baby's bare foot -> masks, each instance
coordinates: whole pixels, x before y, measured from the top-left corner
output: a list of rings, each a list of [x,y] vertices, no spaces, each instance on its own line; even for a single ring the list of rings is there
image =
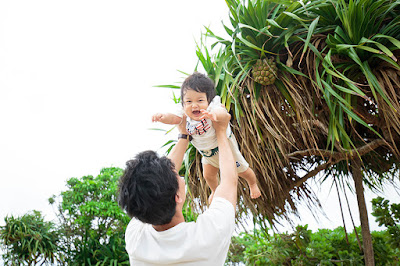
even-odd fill
[[[261,196],[261,192],[257,184],[258,183],[255,183],[251,185],[249,183],[250,191],[250,195],[252,199],[255,199]]]

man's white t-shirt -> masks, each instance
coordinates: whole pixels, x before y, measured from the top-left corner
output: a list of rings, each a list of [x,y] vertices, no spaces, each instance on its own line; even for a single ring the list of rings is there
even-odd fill
[[[185,265],[197,266],[224,265],[233,232],[235,225],[235,211],[233,205],[227,200],[223,198],[215,197],[212,202],[209,209],[199,215],[196,222],[181,223],[165,231],[156,231],[150,224],[146,224],[136,219],[132,219],[128,225],[125,235],[126,245],[126,249],[129,255],[130,265]]]

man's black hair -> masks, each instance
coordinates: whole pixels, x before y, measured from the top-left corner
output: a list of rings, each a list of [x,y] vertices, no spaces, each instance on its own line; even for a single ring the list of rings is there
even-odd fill
[[[193,90],[197,92],[199,92],[206,93],[208,104],[212,101],[216,94],[214,86],[214,82],[208,77],[205,75],[198,72],[194,72],[193,74],[187,77],[184,81],[181,86],[181,100],[182,106],[184,103],[184,94],[185,96],[187,90]]]
[[[119,195],[118,202],[121,208],[126,211],[130,217],[135,217],[144,223],[148,223],[154,225],[161,225],[169,223],[174,215],[176,210],[175,196],[178,190],[178,185],[177,174],[174,169],[174,165],[171,160],[164,156],[160,157],[153,151],[145,151],[136,155],[135,159],[127,161],[125,170],[119,181]]]

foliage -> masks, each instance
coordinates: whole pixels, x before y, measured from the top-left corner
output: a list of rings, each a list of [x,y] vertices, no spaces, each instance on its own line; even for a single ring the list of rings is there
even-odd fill
[[[33,211],[20,217],[16,217],[10,216],[5,218],[5,226],[0,227],[0,242],[5,250],[5,254],[3,254],[3,259],[6,265],[32,265],[62,263],[63,259],[59,245],[59,233],[54,223],[45,221],[40,212],[36,211]]]
[[[210,29],[206,27],[206,36],[216,40],[209,49],[202,40],[195,51],[206,73],[215,81],[217,92],[233,117],[232,128],[243,154],[258,177],[262,197],[255,200],[250,199],[244,184],[239,184],[238,203],[239,218],[250,213],[259,223],[270,222],[283,218],[289,218],[288,213],[297,214],[297,203],[305,200],[310,207],[320,207],[318,200],[305,181],[320,174],[325,174],[324,181],[329,178],[343,187],[351,187],[349,181],[354,181],[360,213],[366,260],[367,265],[373,264],[372,244],[367,220],[368,216],[363,198],[364,184],[373,190],[381,189],[384,183],[393,183],[400,168],[400,60],[400,2],[393,0],[313,0],[309,1],[273,0],[225,0],[229,9],[230,25],[223,25],[228,38],[217,35]],[[207,190],[202,179],[200,157],[197,152],[185,166],[190,173],[191,197],[198,198],[200,207],[207,205]],[[278,70],[273,84],[263,85],[257,82],[253,66],[259,59],[277,63]]]
[[[117,201],[117,191],[118,181],[123,172],[122,169],[112,167],[102,169],[97,177],[89,176],[85,176],[81,178],[72,178],[67,181],[67,190],[61,193],[61,201],[58,205],[58,216],[60,223],[60,229],[63,235],[62,240],[68,264],[82,264],[86,265],[107,264],[128,264],[128,256],[125,250],[124,233],[126,227],[130,219],[119,207]],[[51,204],[55,202],[55,195],[50,200]]]
[[[392,203],[394,204],[389,205],[389,200],[385,200],[385,199],[381,197],[377,197],[372,200],[372,206],[373,210],[372,215],[376,217],[376,222],[378,222],[379,226],[384,226],[387,228],[387,232],[390,236],[389,239],[389,243],[399,250],[400,250],[400,204]]]
[[[0,242],[6,252],[3,256],[4,261],[9,265],[29,265],[41,263],[55,263],[73,265],[129,265],[129,259],[125,247],[124,233],[130,219],[120,208],[116,202],[118,181],[123,172],[120,168],[111,167],[102,169],[97,177],[87,176],[80,178],[72,178],[66,181],[68,189],[60,194],[61,202],[57,203],[59,224],[51,222],[45,222],[39,211],[35,211],[31,214],[26,214],[20,218],[6,217],[6,225],[0,228]],[[183,214],[187,222],[196,221],[198,214],[191,209],[190,204],[186,203],[183,210]],[[52,196],[49,200],[50,204],[56,204],[57,196]]]
[[[304,226],[297,226],[293,233],[268,234],[266,231],[257,230],[249,233],[243,232],[238,236],[233,238],[228,255],[227,264],[232,265],[242,262],[246,265],[364,265],[362,253],[358,245],[356,237],[354,233],[346,234],[342,226],[333,230],[327,229],[320,229],[316,232],[307,229],[307,225]],[[372,232],[374,251],[375,249],[375,261],[377,265],[397,265],[400,258],[400,250],[395,248],[388,243],[389,237],[387,232]]]
[[[297,202],[306,200],[310,207],[319,206],[318,200],[305,182],[319,174],[326,174],[323,180],[335,178],[340,181],[341,187],[350,187],[351,167],[360,156],[364,184],[374,190],[379,190],[385,182],[395,182],[395,174],[400,170],[400,67],[398,63],[400,56],[400,1],[386,0],[279,1],[273,0],[227,0],[230,25],[223,23],[225,35],[217,34],[208,28],[197,44],[196,54],[200,64],[215,84],[216,90],[226,107],[232,114],[232,128],[241,150],[258,177],[263,196],[255,200],[250,199],[245,184],[239,183],[239,218],[251,213],[260,222],[288,218],[287,212],[297,212]],[[206,206],[209,191],[202,177],[200,154],[191,149],[183,170],[188,181],[190,196],[202,208]],[[278,71],[275,83],[265,86],[254,81],[252,66],[260,59],[272,57],[277,63]],[[215,41],[211,46],[207,45],[210,39]]]

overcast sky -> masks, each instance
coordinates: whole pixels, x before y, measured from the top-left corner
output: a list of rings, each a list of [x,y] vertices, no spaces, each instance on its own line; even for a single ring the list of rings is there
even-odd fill
[[[217,31],[221,29],[221,20],[227,17],[228,10],[223,0],[115,1],[92,0],[2,0],[0,4],[0,162],[1,169],[0,202],[0,225],[4,225],[4,216],[9,215],[19,216],[33,209],[41,211],[49,220],[55,216],[46,199],[64,190],[67,178],[97,175],[102,167],[124,167],[124,163],[138,152],[147,149],[157,150],[167,140],[176,136],[164,136],[162,132],[149,130],[153,127],[170,128],[151,124],[151,114],[171,108],[172,103],[170,90],[153,86],[183,81],[184,75],[176,70],[192,73],[196,64],[195,43],[206,25]],[[302,213],[302,224],[309,223],[311,228],[332,228],[342,224],[334,190],[329,197],[325,187],[320,193],[322,203],[327,206],[328,219],[324,218],[316,223],[307,210]],[[358,213],[354,212],[355,220],[358,221]],[[373,229],[378,229],[372,218]]]

